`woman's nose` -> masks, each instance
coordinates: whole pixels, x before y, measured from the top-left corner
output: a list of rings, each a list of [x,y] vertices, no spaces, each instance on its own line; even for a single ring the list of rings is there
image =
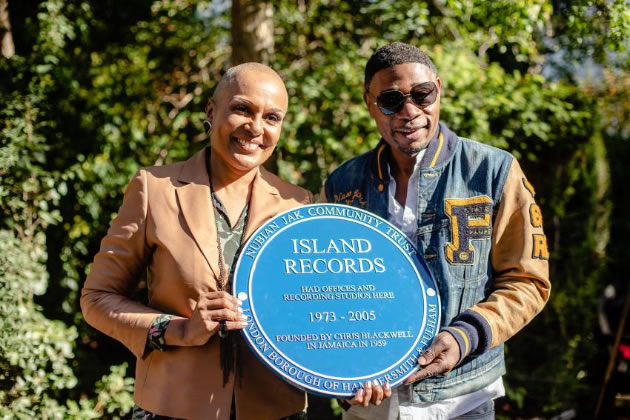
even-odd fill
[[[249,130],[254,137],[256,137],[263,134],[262,121],[262,117],[254,116],[250,121],[248,125]]]

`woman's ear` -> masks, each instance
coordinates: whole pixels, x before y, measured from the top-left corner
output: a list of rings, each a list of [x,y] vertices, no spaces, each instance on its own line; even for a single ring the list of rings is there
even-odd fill
[[[214,109],[215,108],[214,103],[212,99],[210,99],[207,104],[205,108],[206,118],[210,123],[213,123],[213,119]]]

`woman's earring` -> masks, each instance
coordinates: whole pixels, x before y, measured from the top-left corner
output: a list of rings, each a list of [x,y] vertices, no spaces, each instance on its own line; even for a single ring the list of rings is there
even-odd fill
[[[203,123],[204,128],[206,132],[206,134],[209,134],[212,129],[212,123],[208,120],[204,120]]]

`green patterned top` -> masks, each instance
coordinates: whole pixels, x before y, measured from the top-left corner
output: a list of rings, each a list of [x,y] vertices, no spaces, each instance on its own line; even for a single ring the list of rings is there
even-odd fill
[[[212,191],[212,198],[215,205],[215,215],[218,231],[217,233],[221,243],[221,246],[226,272],[229,273],[228,280],[228,284],[232,282],[233,274],[234,262],[242,242],[244,232],[249,208],[249,204],[246,205],[235,227],[232,229],[227,213],[227,210],[214,191]],[[225,289],[228,290],[228,285],[225,285]]]

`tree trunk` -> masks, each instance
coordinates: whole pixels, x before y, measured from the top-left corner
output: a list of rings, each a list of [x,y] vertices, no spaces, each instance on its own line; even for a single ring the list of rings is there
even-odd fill
[[[1,53],[3,57],[8,58],[12,57],[15,53],[15,49],[10,26],[8,6],[8,0],[0,0],[0,35]]]
[[[273,8],[271,2],[260,0],[232,0],[232,65],[237,65],[246,62],[259,62],[268,65],[274,50],[273,27],[272,15],[273,17]]]
[[[231,28],[232,38],[232,66],[247,62],[257,62],[268,65],[274,52],[273,23],[273,8],[270,1],[258,0],[232,0]],[[263,165],[273,173],[278,173],[278,150]]]

